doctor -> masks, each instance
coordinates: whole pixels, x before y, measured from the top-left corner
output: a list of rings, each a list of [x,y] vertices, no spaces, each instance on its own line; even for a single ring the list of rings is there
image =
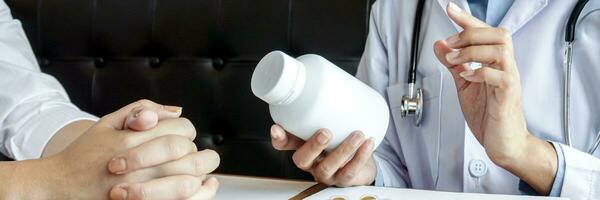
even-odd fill
[[[417,86],[425,91],[423,120],[418,128],[411,118],[402,118],[400,111],[402,97],[406,93],[412,30],[417,1],[379,0],[373,5],[366,48],[356,76],[381,93],[388,101],[392,118],[385,139],[377,149],[373,151],[373,142],[358,132],[353,133],[344,143],[330,153],[323,152],[333,134],[324,128],[305,142],[287,133],[276,124],[271,129],[273,147],[280,150],[295,150],[293,160],[298,167],[312,174],[317,181],[330,185],[345,186],[374,184],[378,186],[412,188],[464,192],[561,196],[576,199],[600,199],[600,150],[588,155],[587,150],[592,145],[600,128],[600,89],[596,80],[600,75],[600,1],[590,1],[581,14],[577,25],[573,64],[571,103],[572,121],[572,147],[564,144],[562,117],[562,87],[565,25],[576,0],[426,0],[420,39],[421,47],[418,52]],[[469,62],[483,63],[483,69],[470,70]]]

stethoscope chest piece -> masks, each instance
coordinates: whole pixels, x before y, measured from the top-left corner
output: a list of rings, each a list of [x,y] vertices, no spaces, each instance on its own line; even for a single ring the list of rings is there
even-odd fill
[[[419,88],[419,89],[416,90],[416,95],[413,95],[413,92],[409,92],[410,95],[407,95],[403,96],[402,100],[401,111],[401,115],[403,118],[409,116],[413,116],[414,118],[414,124],[419,127],[422,120],[423,110],[423,90]]]

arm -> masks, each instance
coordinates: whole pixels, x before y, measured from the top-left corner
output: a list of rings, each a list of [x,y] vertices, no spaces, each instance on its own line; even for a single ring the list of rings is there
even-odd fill
[[[44,148],[50,139],[64,126],[73,122],[84,120],[97,120],[96,117],[80,111],[77,107],[70,103],[68,96],[57,80],[50,76],[41,72],[38,66],[34,55],[19,22],[11,18],[10,11],[4,2],[0,0],[0,53],[0,84],[2,88],[0,92],[0,126],[0,152],[17,160],[32,159],[41,157]],[[61,141],[56,141],[52,145],[69,141],[63,141],[65,137],[59,137]],[[53,147],[49,147],[49,152],[57,152]],[[70,133],[68,137],[76,137],[76,133]],[[57,145],[63,146],[67,144]]]
[[[462,111],[469,126],[475,136],[485,149],[487,154],[494,163],[504,168],[520,178],[541,194],[549,195],[558,169],[557,152],[551,143],[540,139],[528,132],[521,105],[521,87],[512,44],[511,34],[506,30],[498,28],[493,28],[466,13],[453,3],[449,3],[447,9],[449,17],[465,30],[458,35],[452,36],[446,40],[436,41],[435,50],[438,59],[447,66],[454,79],[458,92]],[[483,64],[482,68],[474,70],[469,67],[468,62],[479,62]]]
[[[81,121],[76,121],[65,126],[58,131],[51,139],[45,147],[42,154],[42,157],[46,157],[54,155],[63,150],[71,143],[80,136],[87,130],[92,127],[95,121],[89,120],[79,120]]]
[[[176,118],[182,113],[169,111],[162,118],[160,113],[151,111],[158,114],[153,119],[153,128],[144,131],[133,132],[126,127],[135,129],[148,113],[145,108],[152,107],[156,110],[164,108],[148,101],[139,101],[106,116],[95,123],[62,151],[46,158],[22,161],[0,163],[0,178],[5,181],[0,182],[0,199],[101,199],[109,197],[113,199],[208,199],[213,197],[219,184],[214,178],[205,179],[205,175],[215,169],[219,162],[219,157],[214,151],[206,150],[198,152],[193,142],[195,131],[190,121],[182,118]],[[67,126],[63,130],[85,126],[86,120],[81,124],[76,122]],[[143,109],[135,111],[141,105]],[[134,116],[129,121],[128,116]],[[124,162],[125,166],[118,166]]]

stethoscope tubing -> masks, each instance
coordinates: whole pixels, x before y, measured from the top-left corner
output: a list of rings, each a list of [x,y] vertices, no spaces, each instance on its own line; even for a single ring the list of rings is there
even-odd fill
[[[565,54],[564,72],[563,89],[563,127],[564,141],[568,146],[572,146],[572,137],[570,129],[570,103],[571,95],[570,88],[573,57],[573,44],[575,40],[576,32],[576,27],[579,17],[589,0],[579,0],[575,6],[567,22],[565,33],[565,43],[566,47]],[[587,152],[592,155],[597,149],[600,144],[600,132],[597,134],[594,142],[590,149]]]

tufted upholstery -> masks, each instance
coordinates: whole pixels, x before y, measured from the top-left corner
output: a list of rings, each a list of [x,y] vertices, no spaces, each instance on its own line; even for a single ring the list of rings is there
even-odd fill
[[[195,124],[198,134],[196,142],[199,148],[212,148],[220,153],[222,162],[218,172],[273,177],[302,178],[310,177],[293,167],[290,154],[274,151],[270,145],[269,130],[272,121],[268,113],[268,106],[253,96],[250,89],[250,78],[256,64],[261,57],[272,50],[282,50],[293,55],[316,53],[327,57],[349,72],[354,73],[362,52],[367,33],[369,8],[373,0],[101,0],[6,0],[15,18],[20,19],[43,71],[53,75],[64,85],[74,103],[86,111],[101,116],[137,99],[146,98],[160,103],[184,106],[184,115]]]

